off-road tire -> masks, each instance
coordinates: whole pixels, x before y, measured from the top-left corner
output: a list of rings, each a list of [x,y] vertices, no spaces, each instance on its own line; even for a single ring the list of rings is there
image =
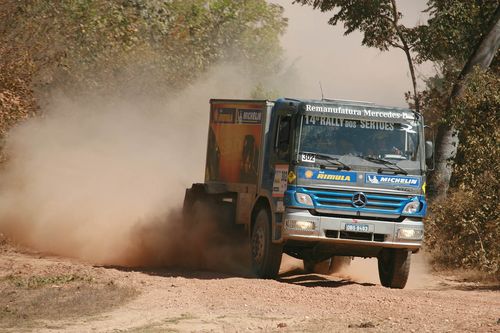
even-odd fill
[[[308,260],[304,259],[303,261],[304,267],[305,272],[310,273],[315,273],[319,274],[328,275],[335,273],[339,271],[344,267],[349,266],[351,261],[351,257],[337,256],[332,256],[331,258],[321,261],[312,260]]]
[[[200,190],[200,188],[193,185],[192,189],[187,189],[185,194],[182,212],[183,217],[184,221],[187,225],[194,225],[198,223],[195,221],[199,219],[199,211],[202,206],[208,206],[208,197],[204,191]]]
[[[265,279],[273,279],[277,277],[282,259],[283,248],[281,244],[276,244],[272,242],[272,232],[269,213],[264,209],[260,209],[256,215],[255,221],[252,229],[251,240],[251,254],[252,270],[257,277]]]
[[[383,249],[378,257],[378,270],[381,284],[385,287],[391,288],[402,289],[405,287],[408,279],[411,261],[411,256],[412,252],[404,249]]]
[[[309,260],[303,259],[303,261],[304,271],[307,273],[315,273],[315,268],[317,264],[317,261],[315,260]]]
[[[322,261],[312,260],[308,260],[304,259],[303,261],[305,273],[314,273],[318,274],[327,275],[331,274],[331,266],[332,258],[330,258]]]

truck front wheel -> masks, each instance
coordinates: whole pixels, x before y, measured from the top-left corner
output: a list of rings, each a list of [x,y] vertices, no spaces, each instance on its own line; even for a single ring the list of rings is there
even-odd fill
[[[411,251],[403,249],[383,249],[378,257],[378,270],[381,284],[385,287],[403,289],[407,282],[409,274],[411,259]]]
[[[259,278],[270,279],[276,278],[280,267],[283,250],[282,245],[273,243],[272,240],[272,233],[270,219],[268,212],[264,209],[261,209],[257,214],[252,231],[251,242],[251,251],[252,267],[253,271]]]

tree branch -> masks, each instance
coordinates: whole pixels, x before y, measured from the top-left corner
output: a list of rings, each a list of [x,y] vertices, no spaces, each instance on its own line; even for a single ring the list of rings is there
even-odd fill
[[[404,46],[395,42],[391,41],[387,41],[389,42],[387,43],[393,47],[398,48],[404,51]]]
[[[411,49],[408,44],[399,26],[398,21],[398,13],[396,4],[396,0],[391,0],[392,7],[393,17],[392,23],[397,35],[401,42],[403,47],[401,48],[404,52],[407,58],[408,63],[411,77],[413,86],[413,97],[415,105],[415,111],[420,113],[420,103],[419,98],[417,92],[417,84],[415,72],[413,62],[411,55]]]

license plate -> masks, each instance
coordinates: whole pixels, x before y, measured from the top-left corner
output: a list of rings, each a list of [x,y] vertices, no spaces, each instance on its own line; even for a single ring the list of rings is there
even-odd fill
[[[358,232],[369,232],[369,225],[365,224],[346,224],[345,226],[345,230],[347,231]]]

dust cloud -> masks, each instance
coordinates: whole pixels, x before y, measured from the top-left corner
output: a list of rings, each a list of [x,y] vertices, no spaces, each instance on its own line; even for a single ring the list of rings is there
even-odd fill
[[[0,232],[14,241],[42,252],[78,258],[98,264],[135,266],[181,264],[205,267],[211,265],[209,258],[218,258],[217,262],[229,261],[232,254],[223,244],[212,251],[202,248],[207,239],[205,229],[187,230],[183,227],[180,214],[185,189],[195,182],[203,181],[210,98],[247,98],[253,84],[244,81],[236,66],[221,66],[173,98],[153,98],[146,96],[76,96],[68,97],[55,94],[44,108],[42,116],[28,120],[10,132],[6,145],[8,159],[0,173]]]

